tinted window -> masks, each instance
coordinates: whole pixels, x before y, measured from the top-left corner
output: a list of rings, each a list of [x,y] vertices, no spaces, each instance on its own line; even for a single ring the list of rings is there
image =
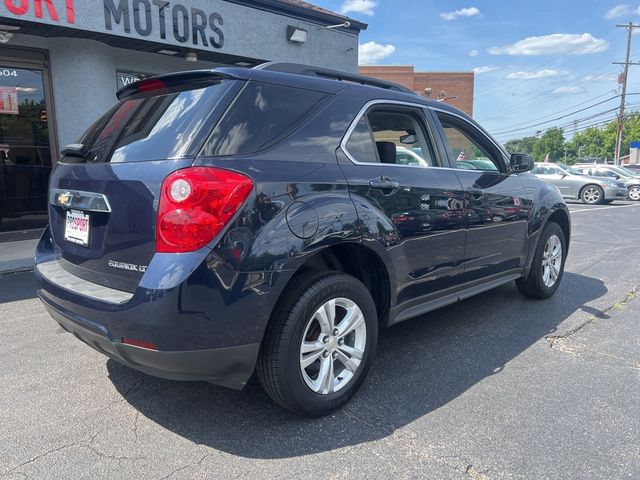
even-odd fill
[[[366,116],[365,114],[360,119],[352,132],[346,145],[348,152],[353,158],[359,162],[378,162],[378,159],[374,149],[374,145],[373,141]]]
[[[322,100],[330,98],[327,94],[310,90],[257,82],[249,82],[231,105],[204,146],[202,155],[210,156],[253,153],[269,147],[289,134],[321,106]]]
[[[362,116],[346,143],[346,147],[350,155],[356,160],[363,163],[378,162],[390,164],[420,167],[425,167],[436,165],[431,144],[427,139],[425,130],[420,119],[421,111],[407,108],[375,107]]]
[[[447,140],[449,154],[453,165],[458,168],[467,169],[470,163],[474,170],[497,171],[504,170],[504,165],[500,158],[501,154],[497,150],[483,134],[470,124],[455,117],[439,112],[437,114],[440,121]]]
[[[207,120],[231,82],[224,81],[208,87],[160,95],[149,94],[140,98],[126,99],[120,102],[90,127],[80,140],[92,153],[85,160],[93,162],[126,162],[167,159],[196,154],[202,142],[196,145],[195,139],[200,138],[198,134],[206,127]],[[75,157],[67,157],[61,161],[77,162],[82,159]]]

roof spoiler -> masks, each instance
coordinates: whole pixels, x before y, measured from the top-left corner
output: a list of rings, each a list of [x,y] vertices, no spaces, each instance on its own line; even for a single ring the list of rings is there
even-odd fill
[[[212,85],[222,80],[229,79],[244,79],[229,72],[225,72],[216,70],[193,70],[156,76],[147,78],[137,81],[125,86],[117,91],[116,96],[118,101],[134,95],[157,91],[160,93],[168,93],[182,89],[186,85],[192,85],[200,88]]]
[[[408,88],[396,83],[373,78],[367,76],[307,65],[293,63],[279,62],[268,62],[252,68],[255,70],[261,70],[311,76],[355,83],[406,93],[413,95],[417,95],[415,92]]]

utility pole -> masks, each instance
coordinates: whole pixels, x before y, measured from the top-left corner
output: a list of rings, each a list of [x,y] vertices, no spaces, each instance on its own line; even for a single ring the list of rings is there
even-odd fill
[[[640,65],[640,62],[630,62],[631,41],[634,28],[640,28],[640,25],[635,25],[631,21],[627,24],[619,24],[615,27],[622,27],[627,29],[627,44],[625,62],[612,62],[615,64],[619,64],[624,66],[622,87],[620,108],[617,120],[617,130],[614,157],[614,163],[618,166],[621,150],[623,129],[624,125],[624,116],[628,71],[630,65]]]

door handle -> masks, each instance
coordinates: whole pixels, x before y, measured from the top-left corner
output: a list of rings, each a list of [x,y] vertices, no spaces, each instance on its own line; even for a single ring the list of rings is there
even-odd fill
[[[398,190],[400,185],[399,182],[390,179],[386,177],[379,177],[381,178],[374,179],[369,182],[371,188],[379,189],[382,190],[384,195],[389,195],[393,193]]]

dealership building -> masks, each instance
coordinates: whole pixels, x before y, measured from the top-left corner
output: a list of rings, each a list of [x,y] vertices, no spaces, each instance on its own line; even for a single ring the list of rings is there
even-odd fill
[[[227,65],[250,67],[268,61],[294,62],[356,72],[358,57],[358,35],[368,25],[298,0],[0,0],[0,233],[41,228],[46,222],[46,191],[49,173],[61,147],[77,140],[84,130],[116,101],[115,93],[121,87],[140,78],[167,72]]]

